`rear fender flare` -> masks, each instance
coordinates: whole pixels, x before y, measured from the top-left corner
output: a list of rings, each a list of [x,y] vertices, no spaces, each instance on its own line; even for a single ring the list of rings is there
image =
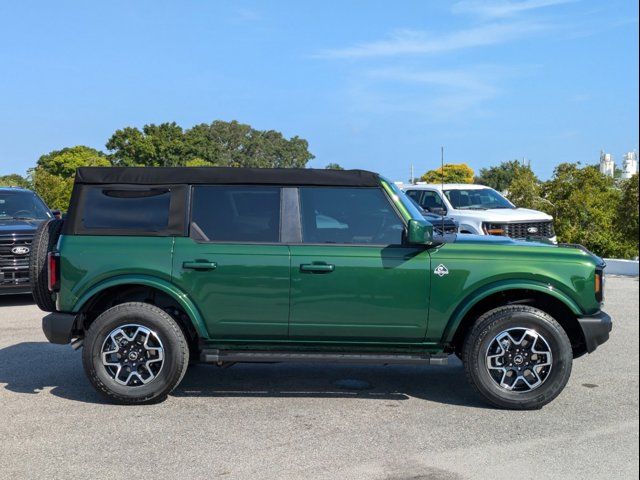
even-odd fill
[[[72,311],[74,313],[79,313],[87,302],[106,289],[123,285],[142,285],[157,289],[165,293],[174,299],[184,310],[189,317],[200,338],[205,339],[209,338],[208,332],[201,314],[188,295],[167,281],[152,276],[136,275],[121,275],[123,276],[112,277],[93,286],[82,295],[76,303]]]

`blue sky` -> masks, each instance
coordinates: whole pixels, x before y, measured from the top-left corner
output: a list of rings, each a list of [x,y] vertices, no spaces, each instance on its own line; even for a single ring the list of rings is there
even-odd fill
[[[380,1],[170,1],[68,2],[3,2],[0,6],[0,174],[27,171],[42,153],[79,143],[101,149],[115,129],[174,120],[185,128],[197,123],[235,119],[259,129],[274,129],[307,139],[316,158],[309,166],[322,167],[333,161],[346,167],[372,169],[398,180],[407,180],[411,163],[419,174],[438,165],[440,144],[445,146],[448,163],[466,162],[476,170],[508,159],[527,157],[540,177],[547,178],[561,161],[597,162],[601,147],[613,153],[618,162],[626,151],[638,148],[638,4],[631,1],[544,0]]]

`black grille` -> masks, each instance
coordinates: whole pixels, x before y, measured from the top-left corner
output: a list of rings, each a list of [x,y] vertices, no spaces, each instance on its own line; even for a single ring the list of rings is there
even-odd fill
[[[536,238],[550,238],[556,235],[555,234],[552,221],[545,221],[541,222],[533,222],[511,223],[502,224],[498,223],[490,223],[485,225],[486,230],[503,230],[505,236],[517,239]]]
[[[19,284],[28,283],[29,279],[28,274],[29,258],[30,252],[26,254],[18,254],[12,251],[15,247],[24,247],[31,248],[32,235],[14,235],[10,236],[0,236],[0,284]]]

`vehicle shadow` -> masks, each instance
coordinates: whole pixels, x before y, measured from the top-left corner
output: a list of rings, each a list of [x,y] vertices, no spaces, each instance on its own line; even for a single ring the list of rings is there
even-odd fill
[[[31,305],[36,304],[31,294],[20,294],[18,295],[0,295],[0,307],[21,306]]]
[[[171,395],[175,397],[207,397],[336,398],[404,401],[414,397],[438,403],[472,407],[487,408],[467,384],[461,363],[453,356],[449,366],[364,366],[321,364],[237,364],[230,368],[221,368],[210,365],[197,365],[191,366],[182,382]],[[37,394],[44,390],[50,390],[52,395],[75,401],[100,404],[108,402],[92,388],[85,376],[82,366],[81,355],[67,346],[54,345],[43,342],[25,342],[0,349],[0,382],[6,390],[20,394]]]

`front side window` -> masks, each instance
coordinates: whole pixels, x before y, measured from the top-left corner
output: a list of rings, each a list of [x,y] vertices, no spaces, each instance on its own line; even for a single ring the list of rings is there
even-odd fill
[[[37,195],[30,191],[12,190],[0,191],[0,220],[29,220],[34,219],[41,220],[53,218],[49,211]]]
[[[401,244],[405,226],[380,188],[311,187],[301,187],[300,192],[303,242],[322,244],[373,244],[394,245]]]
[[[90,187],[85,190],[82,211],[82,224],[85,229],[124,232],[162,232],[168,230],[171,193],[169,188],[136,188]]]
[[[476,210],[499,209],[512,209],[516,207],[497,192],[489,188],[483,188],[479,189],[464,189],[446,190],[445,193],[453,208],[463,210]]]
[[[267,186],[224,186],[196,186],[193,191],[192,208],[192,226],[204,240],[215,242],[261,242],[272,243],[279,242],[280,222],[280,188]]]

